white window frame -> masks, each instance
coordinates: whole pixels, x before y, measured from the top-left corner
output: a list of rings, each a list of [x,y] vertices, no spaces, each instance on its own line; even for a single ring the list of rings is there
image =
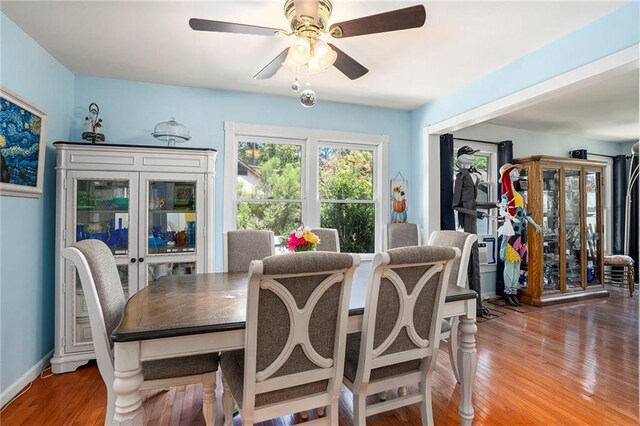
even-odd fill
[[[498,187],[497,176],[498,172],[497,161],[497,145],[478,142],[458,141],[454,139],[454,153],[463,146],[469,146],[475,150],[479,150],[478,154],[489,157],[487,174],[490,178],[489,183],[489,201],[493,200],[498,202]],[[478,234],[478,241],[481,242],[483,237],[494,237],[496,242],[495,252],[496,260],[498,255],[499,247],[497,247],[498,242],[497,233],[497,223],[489,219],[489,224],[490,234]],[[481,272],[496,271],[496,264],[489,265],[485,264],[480,265]],[[488,214],[495,216],[497,211],[493,210]]]
[[[350,149],[362,149],[373,150],[374,161],[373,176],[373,191],[375,210],[375,238],[374,253],[382,251],[382,227],[388,216],[388,200],[389,196],[388,181],[388,135],[380,135],[344,132],[314,129],[282,127],[224,121],[225,138],[223,232],[235,230],[237,223],[237,145],[239,141],[254,140],[261,139],[266,142],[272,141],[276,143],[302,143],[302,219],[305,224],[312,227],[320,227],[320,212],[318,151],[320,146],[332,146]],[[371,260],[374,254],[361,254],[362,260]]]

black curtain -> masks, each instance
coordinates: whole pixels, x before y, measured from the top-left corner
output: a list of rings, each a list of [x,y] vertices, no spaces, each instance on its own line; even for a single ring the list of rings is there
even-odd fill
[[[441,193],[440,214],[441,222],[440,226],[442,230],[455,230],[455,220],[453,207],[452,209],[454,180],[453,175],[453,149],[454,142],[452,134],[445,134],[440,136],[440,171]]]
[[[513,160],[513,146],[512,141],[504,141],[499,143],[497,155],[497,163],[498,169],[506,163],[511,163]],[[504,262],[497,255],[496,285],[496,295],[503,295],[504,289],[504,277],[503,273],[504,269]],[[501,196],[501,186],[499,182],[500,178],[499,170],[497,171],[498,193],[498,200]],[[502,237],[498,237],[497,246],[498,252],[501,246]]]
[[[625,220],[625,200],[627,184],[627,160],[624,154],[613,157],[612,182],[612,246],[613,254],[624,254],[624,242],[625,236],[624,232]]]
[[[634,259],[635,265],[634,271],[635,273],[635,281],[638,282],[638,271],[640,270],[639,257],[639,231],[638,227],[639,213],[639,208],[638,204],[639,200],[638,194],[639,192],[640,184],[637,179],[631,189],[631,200],[630,219],[629,223],[630,227],[626,230],[629,234],[630,243],[629,248],[629,255]],[[633,156],[630,167],[633,170],[638,167],[639,156]]]

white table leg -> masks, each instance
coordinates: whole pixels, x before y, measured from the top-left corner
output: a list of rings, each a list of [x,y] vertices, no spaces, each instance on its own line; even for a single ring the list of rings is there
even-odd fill
[[[142,425],[143,421],[143,414],[142,399],[140,393],[140,388],[143,382],[142,370],[140,359],[140,342],[126,342],[124,343],[115,343],[115,379],[113,384],[113,388],[116,395],[114,420],[113,423],[119,425]]]
[[[461,383],[461,393],[459,409],[459,414],[462,425],[471,425],[474,417],[474,411],[472,403],[472,392],[477,366],[477,354],[475,336],[477,329],[475,315],[475,300],[472,300],[473,306],[467,305],[467,315],[460,317],[458,328],[460,333],[460,337],[458,351],[458,365]]]

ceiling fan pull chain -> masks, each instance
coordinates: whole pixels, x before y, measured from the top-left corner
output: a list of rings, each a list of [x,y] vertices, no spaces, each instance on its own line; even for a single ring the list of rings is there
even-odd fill
[[[295,77],[294,81],[291,86],[292,91],[294,92],[298,92],[300,88],[299,78],[298,75],[295,75]]]

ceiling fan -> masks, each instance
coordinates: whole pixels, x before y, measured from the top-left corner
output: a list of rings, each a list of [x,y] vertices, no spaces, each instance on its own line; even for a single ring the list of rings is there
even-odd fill
[[[255,79],[266,79],[272,77],[282,66],[296,75],[296,80],[292,86],[293,91],[299,90],[298,76],[303,72],[313,74],[324,71],[333,65],[341,72],[352,80],[362,77],[368,72],[367,68],[332,44],[324,42],[321,37],[327,35],[337,39],[379,33],[422,27],[426,19],[426,12],[423,5],[418,5],[342,22],[333,24],[326,29],[334,5],[328,0],[285,0],[284,13],[291,26],[291,31],[273,28],[195,18],[189,19],[189,25],[193,30],[283,37],[290,36],[296,37],[291,46],[285,49],[254,76]]]

